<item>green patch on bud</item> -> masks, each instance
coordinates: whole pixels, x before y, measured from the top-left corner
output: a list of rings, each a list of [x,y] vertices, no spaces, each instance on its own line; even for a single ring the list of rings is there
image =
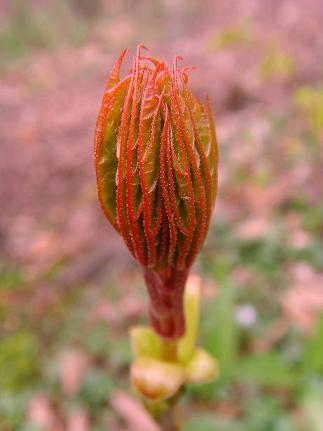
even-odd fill
[[[187,364],[193,356],[194,354],[197,336],[199,324],[200,311],[201,291],[201,282],[198,276],[191,276],[188,281],[185,289],[184,302],[184,311],[186,322],[186,331],[183,337],[179,340],[178,345],[178,357],[179,361],[183,364]]]
[[[130,333],[132,347],[135,357],[139,357],[160,358],[161,350],[161,343],[160,339],[154,331],[149,327],[141,326],[131,328]]]

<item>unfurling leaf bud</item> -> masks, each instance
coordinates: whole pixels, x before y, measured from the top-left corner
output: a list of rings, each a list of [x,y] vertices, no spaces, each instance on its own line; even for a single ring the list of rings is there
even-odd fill
[[[106,217],[122,236],[130,252],[142,267],[151,302],[150,315],[152,326],[161,337],[177,339],[183,335],[185,328],[183,308],[183,292],[189,270],[204,241],[208,228],[217,190],[217,146],[214,122],[209,99],[204,105],[193,96],[188,87],[188,68],[179,69],[177,56],[171,69],[163,62],[141,54],[145,46],[139,45],[132,67],[124,78],[120,78],[120,70],[126,51],[122,52],[110,74],[97,121],[95,136],[95,162],[99,200]]]

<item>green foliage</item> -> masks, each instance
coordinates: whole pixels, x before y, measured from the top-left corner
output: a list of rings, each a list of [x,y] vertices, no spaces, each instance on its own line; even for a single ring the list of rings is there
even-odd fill
[[[23,330],[12,335],[4,336],[0,339],[0,388],[5,391],[14,392],[33,384],[38,373],[38,361],[37,342],[34,336],[30,333]]]
[[[250,24],[248,20],[242,20],[233,25],[226,28],[219,33],[212,37],[209,42],[209,47],[212,49],[224,49],[232,47],[238,47],[245,46],[250,44],[252,40],[252,33]]]
[[[121,369],[126,367],[130,364],[132,357],[131,348],[127,334],[124,334],[121,340],[116,339],[112,345],[109,356],[109,360],[110,366],[116,369]]]
[[[309,382],[304,391],[302,402],[303,408],[308,418],[309,423],[311,431],[323,431],[323,411],[322,407],[323,403],[323,382],[321,378]]]
[[[20,276],[19,270],[9,263],[9,264],[4,263],[4,264],[0,266],[0,294],[2,292],[1,291],[12,290],[19,286],[22,281],[21,274]]]
[[[303,211],[304,213],[304,227],[312,233],[314,234],[318,234],[322,233],[323,208],[323,205],[319,203],[317,206],[312,207],[312,206],[308,207]]]
[[[234,374],[237,380],[246,384],[256,385],[260,385],[264,387],[275,388],[289,388],[294,386],[297,382],[297,375],[290,365],[281,357],[275,353],[270,353],[254,356],[249,356],[240,360],[235,366],[234,370]]]
[[[257,240],[245,241],[240,242],[240,255],[241,263],[255,268],[259,271],[266,272],[268,276],[272,276],[277,269],[280,268],[281,263],[286,260],[286,248],[282,246],[283,245],[272,236],[271,239],[266,241],[261,240]]]
[[[296,67],[293,58],[281,49],[282,48],[272,46],[266,53],[260,66],[260,73],[263,79],[267,80],[272,79],[283,79],[290,78],[294,74]]]
[[[299,431],[291,416],[286,413],[286,409],[281,399],[274,395],[265,395],[259,396],[260,394],[256,392],[250,400],[245,402],[245,414],[247,419],[244,422],[244,430],[247,431]]]
[[[24,428],[21,430],[21,426],[25,421],[25,414],[29,399],[31,394],[28,392],[22,392],[11,394],[2,390],[0,385],[0,429],[5,431],[9,430],[20,431],[30,431]]]
[[[81,391],[79,397],[82,403],[90,407],[91,411],[96,411],[106,405],[107,399],[116,384],[107,373],[102,371],[98,369],[93,368],[86,374],[84,382],[82,386]]]
[[[244,428],[240,425],[228,420],[220,420],[210,415],[197,415],[186,423],[184,429],[186,431],[214,431],[215,429],[218,431],[244,431]]]
[[[100,359],[107,359],[109,353],[111,349],[111,341],[108,335],[107,329],[105,325],[101,324],[95,324],[90,330],[87,335],[83,340],[83,344],[86,351],[93,357]]]
[[[38,7],[35,11],[32,4],[25,0],[13,0],[11,6],[11,12],[8,23],[0,30],[0,47],[3,57],[1,63],[1,69],[3,70],[15,60],[20,59],[28,55],[31,50],[50,49],[56,46],[59,42],[66,41],[73,44],[79,44],[84,41],[86,34],[86,23],[74,13],[68,2],[64,2],[60,0],[42,8]]]
[[[313,335],[308,341],[305,345],[303,360],[303,366],[305,373],[311,374],[316,373],[323,373],[323,342],[322,344],[323,336],[323,317],[319,320],[316,330]]]
[[[238,347],[238,336],[237,327],[235,321],[234,307],[235,291],[233,287],[229,283],[225,283],[221,288],[218,295],[215,300],[210,304],[208,306],[202,323],[204,335],[202,345],[206,347],[206,350],[216,357],[220,365],[220,372],[223,377],[227,375],[233,364],[236,358]]]
[[[32,14],[26,1],[13,1],[11,22],[8,27],[3,29],[0,34],[0,46],[5,54],[8,56],[17,57],[26,53],[26,52],[30,46],[37,48],[42,48],[47,47],[50,42],[48,34],[45,30],[45,26],[41,24],[40,16],[36,18],[35,14]]]
[[[274,397],[266,396],[261,398],[252,398],[252,403],[245,406],[245,418],[238,418],[234,419],[226,418],[222,418],[216,415],[207,414],[201,415],[197,415],[186,423],[183,430],[188,431],[260,431],[299,431],[299,429],[290,417],[285,414],[283,406]]]
[[[322,131],[323,127],[323,87],[321,86],[316,87],[304,86],[296,90],[295,97],[295,102],[297,106],[303,113],[309,125],[313,130],[314,132],[318,132]]]

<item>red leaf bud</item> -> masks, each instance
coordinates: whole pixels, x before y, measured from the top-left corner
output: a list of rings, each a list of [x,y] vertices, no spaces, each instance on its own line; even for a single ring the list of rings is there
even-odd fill
[[[171,69],[166,63],[142,54],[144,46],[139,45],[129,73],[124,77],[120,78],[120,70],[126,51],[122,52],[110,74],[97,121],[95,135],[95,163],[98,195],[101,206],[107,218],[123,238],[130,252],[142,267],[150,298],[150,317],[153,328],[163,337],[175,339],[183,335],[185,328],[183,309],[183,292],[189,270],[204,241],[208,228],[217,192],[217,169],[218,157],[216,136],[213,116],[209,99],[203,105],[191,92],[188,86],[188,68],[179,69],[177,56]]]

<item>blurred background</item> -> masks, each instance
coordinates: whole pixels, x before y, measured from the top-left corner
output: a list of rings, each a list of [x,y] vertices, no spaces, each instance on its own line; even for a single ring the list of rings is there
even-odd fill
[[[128,335],[129,326],[146,321],[147,298],[141,274],[121,241],[104,218],[97,204],[92,156],[94,127],[108,71],[123,47],[134,49],[138,41],[146,44],[154,55],[170,61],[175,53],[184,56],[186,65],[198,66],[190,81],[194,93],[202,98],[207,90],[214,107],[220,151],[220,182],[219,195],[207,242],[193,270],[203,279],[204,306],[200,338],[203,345],[220,360],[221,378],[214,384],[187,388],[180,410],[185,431],[323,431],[323,423],[323,253],[323,55],[323,5],[321,0],[113,0],[0,0],[0,205],[0,431],[156,431],[132,395],[128,380],[128,367],[131,357]]]

